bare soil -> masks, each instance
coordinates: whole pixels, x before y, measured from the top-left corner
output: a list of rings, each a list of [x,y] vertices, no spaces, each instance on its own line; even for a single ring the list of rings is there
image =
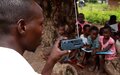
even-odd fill
[[[106,73],[102,73],[99,71],[89,71],[89,68],[91,67],[87,66],[83,69],[79,68],[81,67],[76,66],[76,64],[72,64],[68,63],[64,64],[60,64],[59,61],[54,67],[52,75],[77,75],[77,74],[80,75],[108,75]],[[24,56],[28,62],[29,62],[36,72],[41,73],[42,70],[46,62],[45,60],[46,56],[49,56],[50,50],[49,52],[50,48],[48,47],[43,47],[39,46],[36,50],[35,53],[29,52],[26,51],[24,54]],[[67,74],[66,72],[66,68],[67,68],[70,67],[70,70],[73,70],[73,73],[69,73]]]

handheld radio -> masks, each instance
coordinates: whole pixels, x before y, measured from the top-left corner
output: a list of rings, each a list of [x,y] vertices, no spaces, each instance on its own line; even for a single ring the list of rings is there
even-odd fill
[[[60,48],[63,50],[72,50],[81,48],[83,46],[83,42],[82,41],[79,37],[79,28],[77,23],[76,24],[77,34],[77,38],[75,39],[61,40],[60,44]],[[76,0],[74,0],[75,11],[76,21],[77,22],[77,11]]]

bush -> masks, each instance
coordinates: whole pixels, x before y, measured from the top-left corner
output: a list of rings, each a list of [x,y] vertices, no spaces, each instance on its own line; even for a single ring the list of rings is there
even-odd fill
[[[78,8],[79,13],[84,13],[86,18],[86,20],[87,20],[92,23],[97,24],[104,25],[107,20],[109,20],[110,15],[116,15],[117,16],[117,20],[120,21],[120,12],[119,8],[117,9],[109,9],[109,7],[105,4],[94,4],[88,3],[90,4],[85,4],[88,6],[83,7],[83,9]]]
[[[97,0],[89,0],[89,2],[93,3],[97,3]]]

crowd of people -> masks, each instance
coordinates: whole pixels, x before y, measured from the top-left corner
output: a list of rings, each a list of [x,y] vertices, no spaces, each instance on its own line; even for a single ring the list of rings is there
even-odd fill
[[[107,66],[107,68],[109,68],[112,63],[112,61],[116,61],[115,60],[120,58],[119,56],[120,56],[120,27],[120,23],[117,22],[116,20],[117,20],[115,15],[111,15],[109,20],[107,21],[103,27],[98,27],[94,25],[91,24],[85,20],[85,17],[83,13],[79,13],[81,14],[78,14],[78,21],[75,23],[79,25],[79,35],[81,35],[77,38],[81,38],[83,42],[84,45],[79,49],[72,50],[72,52],[68,55],[63,58],[62,59],[60,62],[67,62],[74,63],[82,68],[84,68],[86,65],[91,63],[90,60],[93,60],[92,65],[94,65],[93,68],[94,71],[98,66],[98,69],[102,70],[104,69],[103,65]],[[58,31],[60,35],[58,36],[62,36],[66,37],[65,36],[69,38],[66,33],[65,26],[61,27],[60,25],[60,28],[58,27],[59,28]],[[74,37],[75,39],[77,35],[73,35]],[[98,52],[103,52],[103,55],[102,53],[98,54],[100,53]],[[82,59],[80,62],[81,57]],[[107,70],[110,72],[112,71]],[[76,34],[76,29],[75,32]],[[111,64],[109,64],[110,62]],[[105,52],[107,53],[104,53]]]

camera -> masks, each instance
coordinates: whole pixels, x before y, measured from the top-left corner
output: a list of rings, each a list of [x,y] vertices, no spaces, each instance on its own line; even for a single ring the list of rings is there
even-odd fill
[[[81,48],[83,46],[83,42],[82,39],[78,38],[77,39],[73,39],[65,40],[61,40],[60,44],[60,48],[63,50],[72,50]]]

